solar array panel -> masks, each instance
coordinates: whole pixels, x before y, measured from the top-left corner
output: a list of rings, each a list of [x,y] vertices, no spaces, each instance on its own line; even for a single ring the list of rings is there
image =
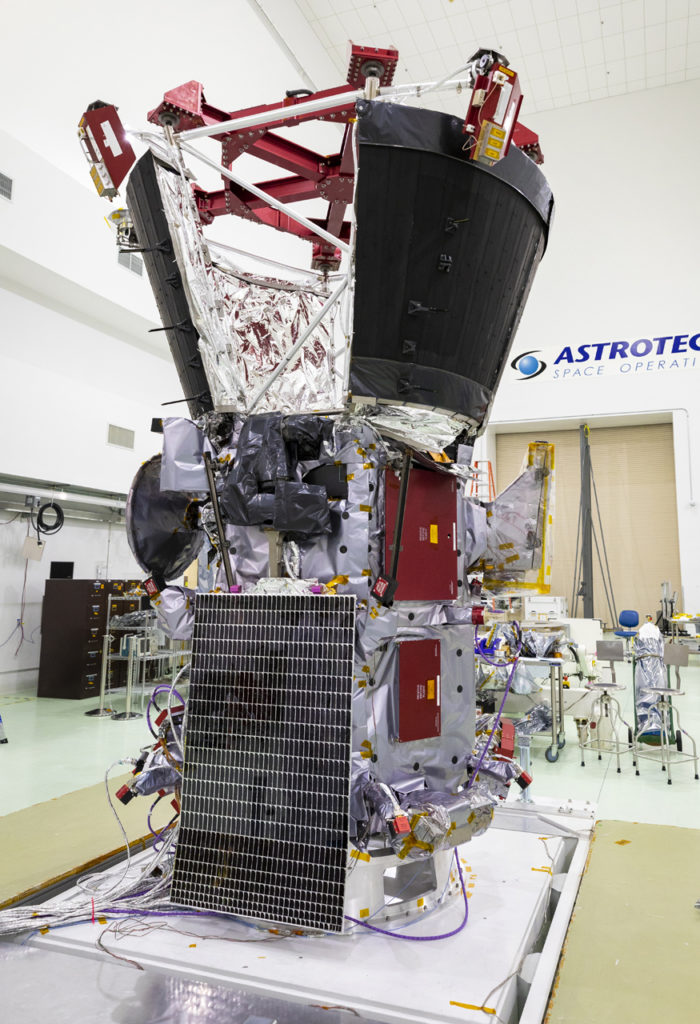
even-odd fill
[[[348,833],[351,748],[351,690],[353,674],[355,599],[351,596],[255,594],[197,594],[190,689],[185,732],[185,758],[180,829],[170,898],[174,904],[234,913],[244,917],[334,932],[342,932]]]

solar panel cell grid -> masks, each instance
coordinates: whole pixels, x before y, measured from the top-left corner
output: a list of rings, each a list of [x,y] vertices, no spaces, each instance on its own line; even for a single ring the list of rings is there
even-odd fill
[[[182,818],[171,895],[174,904],[218,910],[253,918],[330,931],[342,931],[348,828],[349,781],[351,748],[351,692],[354,645],[355,598],[351,597],[205,594],[197,597],[182,799]]]

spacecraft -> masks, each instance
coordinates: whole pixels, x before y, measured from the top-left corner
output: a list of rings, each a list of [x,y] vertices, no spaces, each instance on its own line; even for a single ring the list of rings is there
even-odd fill
[[[547,237],[554,207],[536,135],[517,121],[522,100],[518,75],[496,51],[479,50],[447,85],[465,94],[463,116],[412,106],[409,99],[445,85],[393,86],[397,50],[352,46],[346,84],[316,93],[292,89],[282,101],[231,113],[209,104],[198,81],[172,89],[149,115],[150,131],[127,134],[113,105],[91,103],[78,130],[98,193],[112,199],[124,183],[127,207],[113,214],[121,250],[142,253],[190,414],[162,419],[163,450],[139,468],[127,501],[128,538],[162,623],[172,636],[192,642],[189,700],[159,717],[160,739],[119,798],[157,790],[177,791],[181,810],[170,896],[173,905],[233,913],[257,922],[333,933],[429,909],[460,890],[454,849],[485,831],[510,783],[530,781],[511,757],[475,736],[474,632],[484,620],[484,594],[521,588],[547,591],[553,481],[552,446],[531,444],[523,474],[488,504],[473,497],[472,446],[484,427]],[[206,230],[227,214],[291,234],[311,244],[309,269],[289,267],[208,238]],[[339,152],[322,156],[282,131],[317,119],[339,125]],[[248,154],[282,169],[284,176],[257,183],[244,179],[236,162]],[[194,177],[198,165],[219,172],[223,187],[208,191]],[[175,582],[197,558],[199,587],[189,591]],[[300,213],[297,204],[312,199],[326,203],[323,217]],[[202,138],[221,144],[220,163],[195,145]]]

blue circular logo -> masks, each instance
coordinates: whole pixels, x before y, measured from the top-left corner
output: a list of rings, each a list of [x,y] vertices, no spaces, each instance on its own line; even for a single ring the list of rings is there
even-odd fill
[[[520,380],[530,380],[540,375],[546,369],[547,365],[544,361],[540,360],[535,354],[538,350],[530,350],[515,357],[511,362],[510,366],[521,375]]]

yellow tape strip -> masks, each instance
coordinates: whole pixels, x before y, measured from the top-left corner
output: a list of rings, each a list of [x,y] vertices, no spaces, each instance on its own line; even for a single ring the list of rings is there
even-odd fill
[[[351,858],[358,859],[363,861],[370,862],[372,857],[366,852],[355,849],[352,849],[350,853]]]
[[[493,1008],[471,1004],[450,1000],[449,1005],[456,1006],[462,1008],[473,1010],[481,1011],[487,1014],[496,1015],[497,1011]]]
[[[349,581],[349,577],[346,575],[337,575],[327,582],[326,587],[334,587],[338,585],[346,585]]]

